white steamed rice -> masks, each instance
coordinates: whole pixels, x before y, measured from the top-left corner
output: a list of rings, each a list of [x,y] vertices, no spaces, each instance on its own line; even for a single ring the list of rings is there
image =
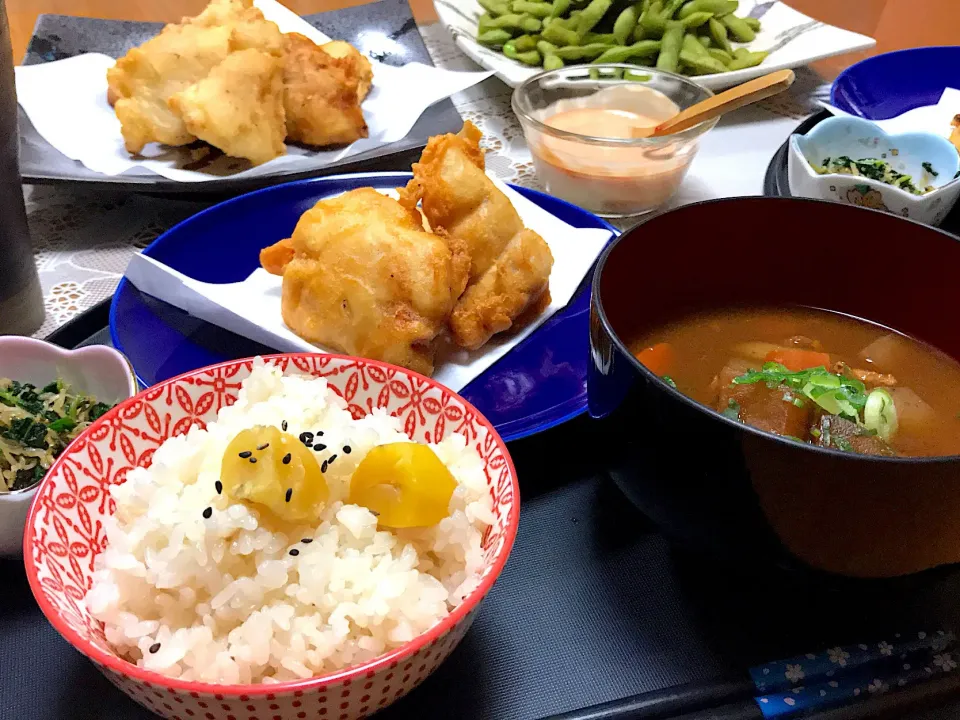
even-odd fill
[[[216,423],[167,440],[155,453],[151,468],[131,471],[125,484],[111,488],[117,511],[106,523],[107,547],[97,559],[93,585],[86,597],[87,608],[103,623],[107,639],[122,656],[146,669],[187,680],[230,684],[269,683],[300,679],[362,663],[399,646],[430,629],[477,586],[483,565],[481,536],[494,517],[480,457],[455,433],[433,448],[457,479],[448,517],[432,528],[378,532],[376,517],[364,507],[344,504],[352,471],[374,445],[407,440],[397,419],[378,411],[356,422],[324,379],[288,376],[258,360],[233,406],[221,410]],[[325,475],[331,494],[319,524],[272,532],[259,525],[256,511],[240,503],[231,505],[214,490],[225,448],[237,433],[254,425],[280,426],[285,419],[292,434],[323,429],[326,454],[348,444],[354,452],[340,455]],[[202,512],[212,505],[214,515],[204,520]]]

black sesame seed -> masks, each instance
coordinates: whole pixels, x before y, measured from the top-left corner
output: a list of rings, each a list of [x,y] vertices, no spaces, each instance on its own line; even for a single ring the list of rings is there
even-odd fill
[[[289,551],[290,555],[295,557],[299,555],[299,550],[295,548]]]
[[[301,539],[301,542],[305,544],[309,544],[313,542],[313,538],[306,537]]]
[[[299,435],[299,439],[301,443],[308,447],[312,446],[314,437],[313,433],[306,431]]]
[[[161,647],[161,646],[160,642],[152,644],[149,648],[149,653],[153,654],[157,653]]]
[[[324,444],[320,443],[317,444],[312,447],[315,451],[319,452],[326,449],[328,447]]]
[[[292,458],[291,453],[287,453],[282,459],[282,463],[286,465],[290,463]]]
[[[269,447],[269,442],[261,445],[256,448],[257,451],[261,451]]]
[[[325,435],[324,434],[324,431],[320,430],[316,432],[317,437]]]
[[[223,486],[221,481],[217,480],[215,483],[215,487],[217,494],[222,494]]]
[[[257,458],[253,457],[251,457],[250,456],[249,461],[252,464],[256,464],[257,462]]]
[[[372,514],[376,517],[378,517],[380,516],[380,512],[372,510],[370,510],[371,514]]]
[[[351,446],[347,445],[344,445],[342,449],[345,454],[349,454],[353,451],[352,450]]]
[[[288,488],[285,495],[285,502],[290,502],[292,497],[293,490],[292,488]]]
[[[213,509],[212,511],[212,507],[207,507],[203,512],[202,514],[205,519],[209,519],[212,515]]]
[[[287,431],[288,427],[288,424],[286,420],[283,420],[281,424],[281,427],[283,431]]]
[[[334,454],[330,456],[328,460],[328,463],[332,465],[335,460],[336,460],[337,456],[337,454]]]
[[[240,458],[246,459],[252,456],[252,451],[243,451],[238,454]]]
[[[324,460],[321,466],[321,473],[326,473],[328,468],[328,461]]]

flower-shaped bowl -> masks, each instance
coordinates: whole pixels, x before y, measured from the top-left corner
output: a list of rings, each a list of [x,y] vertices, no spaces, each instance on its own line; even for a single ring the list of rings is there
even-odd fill
[[[38,339],[11,335],[0,337],[0,377],[30,383],[41,387],[61,377],[74,391],[96,396],[99,401],[114,403],[128,398],[137,393],[137,384],[131,366],[121,353],[107,346],[96,345],[70,351]],[[22,490],[0,493],[0,555],[16,555],[22,550],[25,519],[39,484]]]
[[[196,370],[160,383],[119,405],[89,427],[60,457],[44,479],[27,521],[24,543],[25,562],[30,586],[44,614],[65,639],[92,661],[115,686],[149,710],[168,720],[294,720],[307,717],[328,720],[353,720],[367,716],[395,701],[420,683],[447,657],[468,630],[480,603],[504,566],[516,533],[519,516],[519,492],[515,471],[506,447],[492,425],[467,402],[443,386],[416,373],[382,363],[343,356],[314,354],[283,354],[264,358],[287,372],[322,377],[344,398],[355,419],[380,408],[399,418],[411,440],[435,442],[459,432],[481,457],[496,519],[483,536],[484,568],[480,585],[434,627],[399,648],[363,664],[301,681],[251,685],[220,685],[179,680],[145,670],[119,657],[108,643],[100,625],[85,609],[84,596],[90,586],[95,558],[106,549],[101,520],[115,509],[108,492],[111,485],[123,483],[133,467],[150,465],[155,450],[168,438],[215,420],[220,409],[235,402],[241,383],[251,372],[254,359],[236,360]]]
[[[932,133],[920,132],[889,135],[872,122],[854,117],[832,117],[818,124],[806,135],[793,134],[789,140],[788,173],[791,194],[798,196],[830,200],[884,211],[934,226],[939,225],[953,207],[960,195],[960,182],[954,179],[960,169],[960,156],[948,139]],[[867,177],[836,173],[818,174],[811,164],[822,165],[825,159],[846,156],[855,161],[868,158],[886,160],[896,172],[910,175],[917,186],[931,185],[935,189],[922,195],[915,195],[905,190]]]

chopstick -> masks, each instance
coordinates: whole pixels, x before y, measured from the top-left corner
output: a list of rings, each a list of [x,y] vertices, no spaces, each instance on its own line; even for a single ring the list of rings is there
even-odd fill
[[[718,680],[684,684],[632,696],[549,717],[542,720],[692,720],[754,720],[775,715],[785,717],[813,711],[833,713],[837,709],[850,713],[851,718],[870,717],[860,707],[874,708],[876,703],[865,701],[875,695],[880,698],[905,697],[897,702],[898,706],[912,698],[942,697],[955,691],[954,682],[960,675],[949,674],[958,666],[948,650],[955,640],[953,634],[940,631],[936,633],[896,634],[894,643],[857,644],[794,657],[750,668],[750,679]]]

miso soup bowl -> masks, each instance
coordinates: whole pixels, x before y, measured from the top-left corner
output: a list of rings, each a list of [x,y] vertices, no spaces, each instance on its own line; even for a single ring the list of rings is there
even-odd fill
[[[611,474],[624,493],[670,537],[686,545],[746,561],[862,578],[896,577],[960,561],[960,456],[928,458],[880,458],[829,450],[788,440],[727,418],[675,390],[638,362],[628,349],[630,339],[691,311],[728,306],[808,306],[844,313],[896,329],[960,359],[960,242],[950,234],[885,213],[819,200],[756,197],[726,199],[685,206],[648,219],[617,239],[599,260],[593,282],[590,329],[591,359],[588,381],[590,413],[607,427]],[[882,292],[872,291],[868,278],[885,278]]]

